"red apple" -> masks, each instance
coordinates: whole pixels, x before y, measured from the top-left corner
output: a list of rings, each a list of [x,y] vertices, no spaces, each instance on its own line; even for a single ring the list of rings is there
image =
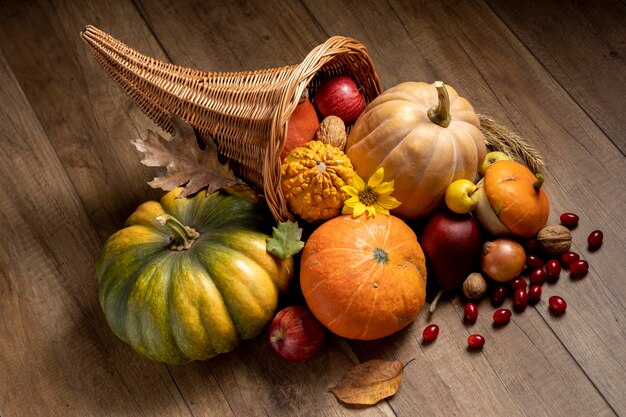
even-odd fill
[[[441,290],[446,291],[453,290],[461,286],[463,282],[472,270],[473,266],[478,261],[481,250],[481,236],[478,222],[469,214],[456,214],[445,209],[434,214],[426,223],[421,235],[420,243],[426,257],[428,270],[428,278],[433,278]]]
[[[280,357],[286,360],[299,362],[309,360],[319,353],[323,345],[325,337],[325,329],[321,323],[316,319],[308,308],[303,306],[289,306],[278,312],[272,321],[269,328],[269,341],[272,348]]]
[[[314,97],[314,103],[323,118],[332,115],[336,116],[342,119],[346,125],[353,123],[365,109],[365,101],[354,81],[349,76],[337,76],[327,80],[320,85]]]

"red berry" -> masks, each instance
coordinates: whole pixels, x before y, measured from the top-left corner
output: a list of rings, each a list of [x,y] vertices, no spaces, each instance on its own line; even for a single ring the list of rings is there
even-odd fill
[[[561,266],[558,260],[553,260],[548,261],[545,266],[547,278],[554,280],[558,279],[559,276],[561,271]]]
[[[539,256],[530,254],[531,255],[527,255],[526,260],[526,264],[528,268],[532,270],[543,267],[544,263],[542,259]]]
[[[561,214],[560,218],[561,224],[569,228],[573,228],[577,226],[579,221],[579,217],[575,214],[566,212],[566,213]]]
[[[527,253],[530,253],[536,251],[538,247],[538,243],[537,239],[530,239],[525,242],[525,249]]]
[[[511,317],[511,311],[508,309],[499,309],[494,312],[493,316],[494,324],[499,325],[503,325],[509,322]]]
[[[515,291],[513,298],[513,306],[516,311],[521,311],[525,309],[528,303],[528,294],[526,290],[524,289],[519,289]]]
[[[530,284],[541,285],[545,282],[546,278],[546,271],[542,268],[537,268],[539,269],[535,269],[530,273],[529,278]]]
[[[521,289],[525,289],[527,288],[527,284],[525,280],[523,278],[519,277],[511,281],[511,286],[513,290]]]
[[[588,241],[588,245],[590,249],[595,249],[599,248],[602,244],[603,239],[603,235],[602,231],[598,230],[595,230],[589,235],[587,241]]]
[[[464,312],[464,319],[465,323],[470,324],[471,324],[475,323],[478,317],[478,308],[476,304],[472,303],[468,303],[465,305]]]
[[[570,273],[573,275],[577,276],[581,276],[587,273],[588,271],[589,266],[587,261],[585,260],[578,260],[570,265]]]
[[[423,329],[423,341],[427,343],[434,341],[437,337],[439,333],[439,326],[435,324],[432,324]]]
[[[567,251],[561,255],[561,262],[563,267],[568,269],[570,265],[574,262],[578,261],[581,257],[576,253],[571,251]]]
[[[505,285],[503,284],[499,284],[494,290],[492,294],[491,300],[493,305],[497,307],[498,306],[502,305],[506,298],[507,294],[507,289]]]
[[[483,347],[485,342],[485,340],[483,336],[479,334],[471,334],[468,338],[468,347],[472,349],[478,349]]]
[[[542,287],[539,285],[532,285],[529,289],[528,295],[529,301],[535,303],[539,301],[541,297],[542,291]]]
[[[560,314],[564,313],[567,308],[567,303],[562,297],[554,295],[556,296],[551,296],[549,299],[549,308],[552,312],[556,314]]]

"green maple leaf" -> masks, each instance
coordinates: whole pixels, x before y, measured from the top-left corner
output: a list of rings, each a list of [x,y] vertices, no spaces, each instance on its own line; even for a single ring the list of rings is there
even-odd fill
[[[267,238],[267,251],[284,260],[289,258],[300,252],[304,246],[304,242],[301,239],[303,230],[299,228],[297,222],[287,221],[278,223],[278,227],[273,227],[272,238]]]

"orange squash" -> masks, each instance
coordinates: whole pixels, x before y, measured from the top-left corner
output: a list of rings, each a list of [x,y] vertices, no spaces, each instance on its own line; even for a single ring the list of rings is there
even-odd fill
[[[324,223],[307,239],[301,258],[300,281],[303,294],[310,309],[319,321],[331,331],[340,336],[352,339],[371,340],[387,336],[405,327],[413,321],[425,303],[426,271],[424,254],[412,229],[397,217],[378,214],[374,217],[362,216],[354,218],[350,215],[336,217]]]
[[[307,90],[305,90],[298,104],[289,119],[287,125],[286,141],[281,152],[280,160],[284,160],[291,150],[304,144],[314,139],[320,124],[316,110],[311,101],[309,100]]]
[[[454,181],[462,178],[474,181],[479,167],[486,154],[484,139],[480,131],[480,122],[470,103],[458,95],[454,89],[439,82],[434,85],[421,82],[405,82],[385,91],[370,103],[350,131],[346,148],[346,152],[358,174],[363,178],[370,177],[380,166],[384,167],[386,181],[393,179],[395,183],[392,196],[403,203],[392,214],[408,220],[425,218],[441,205],[448,185]]]
[[[534,237],[546,224],[549,214],[549,201],[543,186],[543,176],[539,174],[534,174],[524,165],[511,160],[498,160],[486,169],[484,178],[478,183],[479,201],[475,214],[481,224],[491,233],[495,235],[511,234],[526,238]]]

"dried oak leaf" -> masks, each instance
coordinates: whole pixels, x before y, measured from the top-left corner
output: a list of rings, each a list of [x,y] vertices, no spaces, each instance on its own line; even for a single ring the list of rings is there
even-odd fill
[[[403,364],[399,361],[389,361],[374,359],[357,365],[350,369],[338,383],[336,386],[330,389],[338,399],[347,404],[370,405],[374,404],[396,393],[400,385],[403,374]]]
[[[158,175],[147,184],[154,188],[160,188],[167,191],[184,185],[183,192],[177,197],[182,198],[195,193],[207,186],[207,195],[221,188],[238,182],[228,164],[221,164],[218,159],[217,147],[213,141],[209,138],[206,150],[202,150],[198,145],[195,133],[192,127],[177,116],[172,114],[172,122],[175,133],[169,140],[150,130],[146,139],[139,139],[130,142],[145,156],[140,163],[152,167],[166,167],[165,173]]]

